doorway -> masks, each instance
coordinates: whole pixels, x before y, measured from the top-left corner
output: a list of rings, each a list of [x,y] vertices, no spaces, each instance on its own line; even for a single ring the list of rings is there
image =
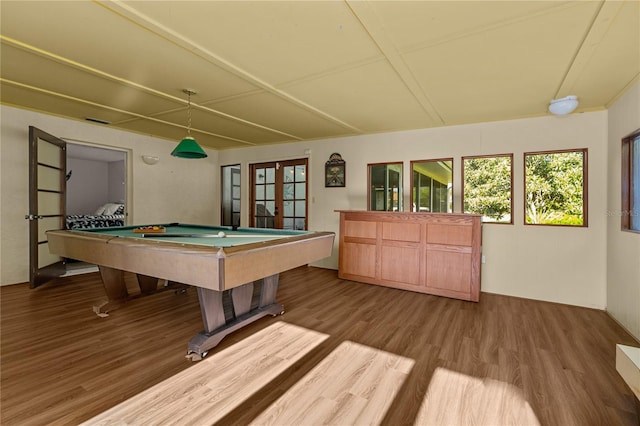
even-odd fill
[[[124,218],[126,214],[127,152],[119,150],[67,142],[67,194],[66,211],[67,215],[86,216],[87,220],[91,220],[90,216],[96,216],[95,220],[99,220],[99,216],[114,215],[113,209],[100,211],[106,204],[115,204],[122,205],[124,212],[120,213],[123,219],[122,226],[127,222]]]
[[[307,215],[308,207],[308,182],[307,177],[308,159],[302,159],[250,164],[251,194],[251,201],[250,226],[260,228],[270,228],[294,230],[306,230],[308,221]]]
[[[241,204],[241,174],[240,165],[221,166],[221,192],[222,196],[221,211],[221,225],[226,226],[240,226]]]
[[[74,144],[31,126],[29,130],[29,192],[29,212],[25,217],[30,223],[29,239],[30,287],[34,288],[56,277],[95,271],[95,267],[89,267],[49,254],[46,230],[68,228],[68,218],[75,213],[87,213],[94,221],[98,207],[85,207],[78,211],[77,206],[69,203],[75,197],[81,200],[89,199],[89,205],[94,205],[100,202],[91,198],[95,194],[102,194],[102,200],[114,199],[122,202],[122,211],[123,225],[126,217],[125,207],[127,174],[126,167],[127,152]],[[96,189],[94,182],[102,182],[101,187],[112,188],[106,191]],[[70,181],[74,180],[82,190],[79,195]]]

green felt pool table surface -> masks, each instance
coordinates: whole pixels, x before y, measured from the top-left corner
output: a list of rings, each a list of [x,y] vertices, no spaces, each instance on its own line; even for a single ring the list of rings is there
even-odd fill
[[[266,241],[309,234],[310,232],[304,231],[256,228],[238,228],[234,230],[231,226],[215,226],[184,224],[157,224],[165,229],[165,233],[153,233],[135,232],[140,228],[154,225],[143,225],[105,228],[79,229],[79,231],[124,238],[143,238],[147,240],[155,240],[169,243],[190,244],[217,247],[229,247]],[[224,232],[224,237],[217,236],[220,232]],[[171,235],[189,235],[179,237]]]

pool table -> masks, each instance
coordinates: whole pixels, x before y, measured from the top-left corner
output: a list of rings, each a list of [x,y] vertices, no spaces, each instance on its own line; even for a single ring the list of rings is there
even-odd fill
[[[163,232],[146,232],[142,229],[153,225],[67,230],[46,231],[50,252],[62,257],[84,261],[98,265],[108,299],[107,303],[97,308],[95,313],[105,314],[130,298],[125,284],[123,270],[137,274],[141,295],[157,291],[159,280],[196,286],[205,330],[192,338],[188,345],[187,356],[194,360],[201,358],[228,334],[266,315],[274,316],[284,312],[284,307],[276,301],[279,273],[330,256],[333,248],[334,233],[270,229],[196,225],[172,223],[155,225]]]

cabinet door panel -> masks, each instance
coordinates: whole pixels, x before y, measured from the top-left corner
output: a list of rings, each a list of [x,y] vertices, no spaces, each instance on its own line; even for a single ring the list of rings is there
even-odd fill
[[[381,279],[415,285],[420,285],[420,249],[411,247],[403,247],[383,246],[381,260]]]
[[[345,237],[376,238],[376,230],[377,226],[376,222],[368,221],[355,221],[349,220],[344,223],[345,227],[344,234]]]
[[[412,242],[420,242],[420,224],[416,223],[396,223],[391,222],[387,223],[382,223],[382,239],[385,240],[403,241]]]
[[[427,243],[434,244],[459,245],[466,246],[472,246],[473,229],[472,226],[468,225],[436,224],[429,224],[427,231]]]
[[[345,243],[344,256],[341,266],[344,274],[375,278],[375,272],[376,246],[368,244],[349,243]]]
[[[471,254],[462,252],[433,250],[427,250],[427,270],[426,283],[427,287],[442,289],[459,292],[469,293],[471,274]]]

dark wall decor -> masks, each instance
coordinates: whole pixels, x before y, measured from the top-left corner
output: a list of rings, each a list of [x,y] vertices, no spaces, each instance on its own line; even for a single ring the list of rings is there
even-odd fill
[[[345,187],[346,178],[345,169],[345,162],[339,153],[332,153],[329,159],[325,164],[325,187]]]

